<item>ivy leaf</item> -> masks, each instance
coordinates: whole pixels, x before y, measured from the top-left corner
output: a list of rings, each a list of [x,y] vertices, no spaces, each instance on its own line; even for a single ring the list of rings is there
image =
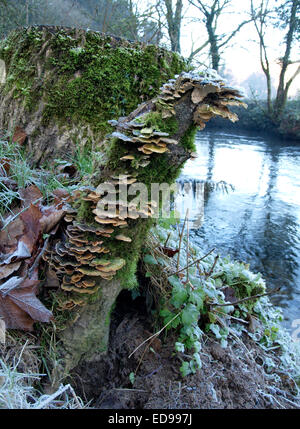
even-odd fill
[[[167,324],[174,318],[174,320],[168,325],[167,329],[174,328],[176,328],[180,323],[180,317],[175,317],[176,314],[172,313],[170,310],[166,309],[162,309],[160,312],[160,316],[162,316],[164,320],[164,323]]]
[[[171,302],[176,309],[180,308],[184,302],[185,303],[187,300],[188,294],[185,288],[181,283],[179,286],[175,286],[173,289]]]
[[[180,368],[180,371],[183,377],[184,377],[192,373],[190,366],[191,365],[187,362],[183,362]]]
[[[182,323],[185,325],[190,325],[198,321],[199,316],[199,312],[194,304],[188,304],[184,309],[182,312],[182,317],[181,315],[182,321]]]
[[[131,372],[129,375],[129,379],[132,385],[134,385],[135,380],[135,376],[134,372]]]
[[[182,285],[182,284],[178,277],[173,275],[168,278],[169,283],[174,287],[181,287]]]
[[[201,349],[201,343],[199,341],[195,341],[194,344],[194,348],[196,353],[198,353]]]
[[[201,359],[199,353],[198,354],[197,352],[193,354],[193,357],[198,368],[199,369],[201,369],[202,365]]]
[[[144,257],[144,259],[143,259],[146,264],[157,265],[158,263],[154,257],[150,254],[146,254]]]
[[[217,339],[221,339],[222,337],[220,333],[220,329],[219,326],[213,323],[209,325],[209,328],[214,334]]]
[[[176,342],[175,345],[175,349],[177,352],[181,352],[184,353],[185,349],[184,344],[180,342]]]
[[[200,290],[195,290],[190,292],[189,301],[190,303],[195,304],[198,310],[202,310],[203,308],[203,304],[202,291]]]

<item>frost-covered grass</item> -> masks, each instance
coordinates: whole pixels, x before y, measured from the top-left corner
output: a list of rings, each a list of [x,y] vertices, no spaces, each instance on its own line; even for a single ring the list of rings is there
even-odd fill
[[[6,335],[6,344],[0,344],[0,409],[76,409],[85,407],[82,401],[75,393],[71,385],[61,386],[54,392],[50,394],[43,394],[41,385],[47,381],[45,374],[39,373],[40,360],[39,351],[35,344],[34,336],[29,339],[20,333],[14,333],[13,335],[9,334]]]

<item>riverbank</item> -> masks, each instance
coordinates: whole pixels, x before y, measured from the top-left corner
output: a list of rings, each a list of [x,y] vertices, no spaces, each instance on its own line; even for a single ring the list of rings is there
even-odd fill
[[[300,142],[300,102],[297,100],[292,100],[288,101],[285,112],[279,124],[277,125],[272,122],[264,112],[266,111],[266,106],[263,102],[259,103],[249,100],[244,100],[249,107],[246,109],[238,107],[232,108],[232,111],[238,115],[239,121],[235,123],[231,123],[223,118],[214,118],[207,124],[206,128],[208,131],[213,130],[221,130],[225,132],[239,132],[246,131],[255,132],[264,135],[273,136],[285,140],[291,139]]]
[[[77,393],[56,391],[54,400],[50,400],[57,381],[53,377],[60,358],[56,350],[56,332],[61,328],[61,315],[55,312],[55,321],[48,325],[35,324],[35,330],[29,334],[13,331],[6,332],[1,323],[0,338],[0,408],[81,408],[85,406],[98,408],[299,408],[299,352],[290,335],[281,327],[282,313],[270,304],[262,277],[251,272],[246,264],[220,257],[217,253],[209,252],[193,243],[185,229],[169,220],[158,224],[150,233],[138,266],[138,288],[121,292],[112,315],[108,355],[98,355],[96,365],[80,366],[73,371],[69,380]],[[6,169],[14,169],[14,174],[23,166],[28,181],[44,186],[48,172],[28,169],[20,151],[16,151],[6,142],[2,142]],[[6,203],[2,210],[12,209],[22,184],[10,180],[1,194]],[[39,191],[32,185],[22,190],[24,199],[31,199],[30,190]],[[70,185],[64,172],[61,183],[56,178],[55,185],[59,187]],[[47,305],[47,290],[42,286],[39,298]],[[79,180],[84,171],[74,160],[73,171],[80,170]],[[50,198],[52,190],[37,195],[41,198]],[[41,266],[40,277],[42,282],[44,270]],[[72,187],[76,181],[72,175]]]
[[[268,408],[277,409],[300,408],[300,349],[280,323],[281,311],[271,305],[267,296],[256,297],[263,294],[264,282],[260,276],[253,275],[245,265],[217,257],[213,253],[203,257],[199,248],[191,244],[189,249],[200,262],[189,269],[189,286],[186,282],[187,269],[182,271],[183,275],[167,276],[168,271],[173,270],[177,263],[178,253],[172,255],[171,249],[180,250],[181,267],[186,257],[186,238],[179,244],[181,232],[173,227],[158,226],[150,234],[144,250],[144,257],[139,266],[139,290],[123,291],[117,301],[112,317],[108,355],[99,355],[96,365],[79,366],[71,375],[70,380],[79,398],[70,394],[66,397],[58,396],[54,402],[44,395],[51,392],[51,384],[56,381],[50,378],[51,369],[59,362],[55,352],[55,332],[52,327],[45,328],[37,327],[38,331],[32,334],[13,332],[13,337],[9,336],[5,345],[0,345],[0,408],[36,408],[45,403],[45,408],[80,408],[84,407],[104,409],[185,409],[247,408],[256,409]],[[167,237],[169,252],[163,251]],[[210,272],[201,278],[200,272],[207,272],[209,266]],[[46,345],[45,338],[52,339]],[[201,289],[195,285],[200,281]],[[172,279],[170,284],[165,278]]]

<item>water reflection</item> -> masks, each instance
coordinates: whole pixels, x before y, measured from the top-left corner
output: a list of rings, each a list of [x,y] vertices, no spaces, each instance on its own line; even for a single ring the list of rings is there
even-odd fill
[[[270,288],[282,287],[283,295],[272,298],[273,302],[283,307],[287,325],[291,320],[300,318],[300,156],[300,146],[291,142],[284,142],[246,135],[223,134],[219,132],[198,133],[197,143],[198,159],[187,163],[180,179],[192,179],[213,181],[217,182],[223,180],[235,186],[235,191],[227,194],[217,191],[205,193],[204,223],[200,228],[192,231],[193,239],[201,245],[204,252],[215,246],[222,255],[230,254],[233,258],[250,263],[252,270],[262,272]]]

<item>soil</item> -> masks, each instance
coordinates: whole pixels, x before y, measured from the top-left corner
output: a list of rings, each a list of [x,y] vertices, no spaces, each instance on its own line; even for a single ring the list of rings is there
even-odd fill
[[[107,356],[100,356],[89,365],[78,367],[74,373],[71,381],[82,398],[91,401],[91,407],[102,409],[231,409],[300,408],[300,401],[295,399],[295,386],[288,376],[277,371],[274,381],[274,373],[267,373],[263,366],[262,351],[250,338],[244,337],[224,349],[217,343],[206,336],[201,353],[203,368],[196,374],[182,378],[179,369],[181,363],[174,351],[174,340],[169,333],[146,343],[129,358],[131,353],[157,330],[150,324],[145,302],[140,298],[132,301],[128,292],[121,292],[112,320],[109,351]],[[135,372],[135,378],[133,386],[128,375]]]

